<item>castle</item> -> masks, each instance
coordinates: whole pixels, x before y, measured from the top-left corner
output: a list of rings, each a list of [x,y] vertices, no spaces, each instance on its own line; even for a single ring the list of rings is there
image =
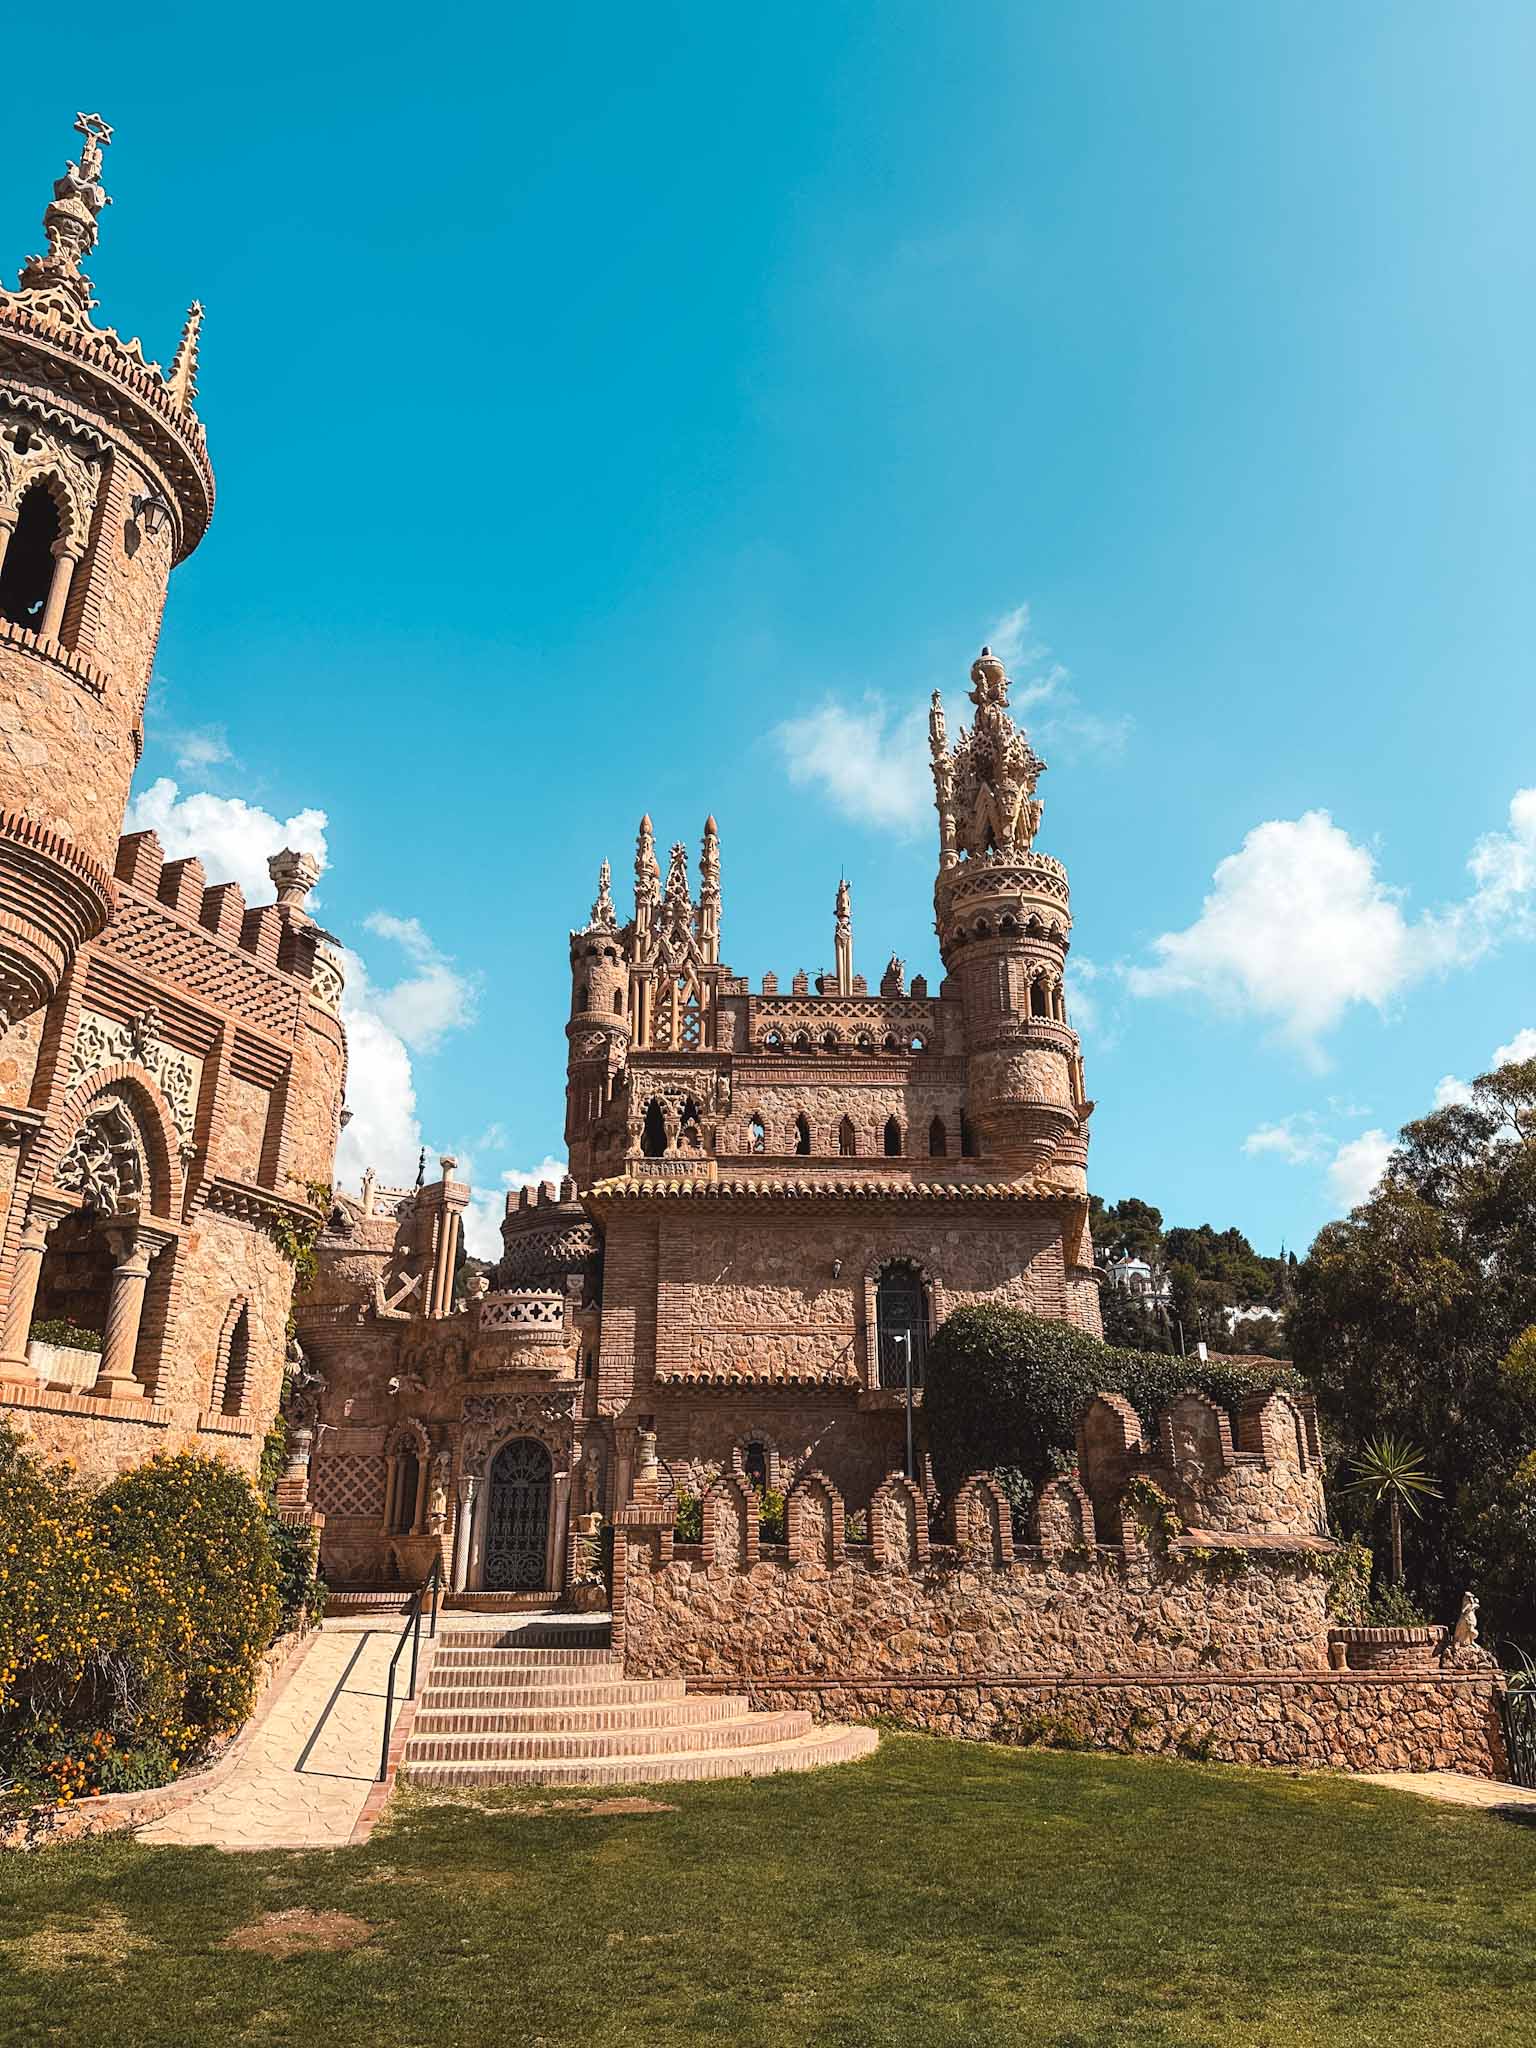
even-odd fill
[[[621,921],[605,861],[589,917],[571,936],[566,1128],[571,1174],[562,1186],[508,1197],[503,1256],[490,1289],[463,1305],[452,1299],[457,1236],[470,1191],[451,1177],[407,1192],[373,1187],[338,1204],[320,1246],[320,1280],[297,1308],[301,1342],[326,1382],[309,1496],[326,1518],[325,1568],[337,1581],[418,1580],[438,1555],[455,1592],[557,1594],[573,1570],[573,1519],[595,1510],[611,1518],[631,1496],[639,1438],[653,1436],[672,1487],[700,1492],[722,1471],[780,1490],[813,1464],[851,1499],[867,1500],[889,1472],[910,1462],[928,1335],[959,1304],[1001,1301],[1100,1331],[1086,1192],[1087,1101],[1080,1048],[1065,1011],[1064,971],[1071,924],[1066,870],[1038,846],[1041,762],[1010,715],[1005,664],[985,648],[970,670],[973,722],[951,744],[937,694],[929,717],[940,848],[933,906],[946,975],[936,991],[892,958],[874,991],[856,971],[850,890],[836,891],[833,973],[752,988],[722,960],[722,850],[714,817],[705,821],[695,895],[685,846],[671,847],[664,880],[649,816],[638,828],[633,913]]]
[[[199,545],[212,516],[215,486],[195,405],[201,306],[192,306],[169,372],[146,360],[140,344],[96,323],[85,261],[96,244],[109,128],[96,115],[77,117],[81,151],[56,182],[44,218],[46,252],[28,259],[15,292],[0,292],[0,1199],[0,1419],[98,1479],[164,1448],[202,1447],[255,1472],[283,1381],[296,1252],[320,1224],[340,1124],[346,1060],[339,951],[303,908],[319,866],[309,855],[273,849],[274,902],[248,908],[235,884],[208,887],[197,859],[166,860],[152,833],[121,835],[170,572]]]

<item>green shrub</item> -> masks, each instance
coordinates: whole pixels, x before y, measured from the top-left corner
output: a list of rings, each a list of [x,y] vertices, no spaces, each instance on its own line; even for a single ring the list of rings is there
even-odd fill
[[[786,1497],[782,1489],[768,1488],[759,1495],[759,1536],[762,1543],[777,1544],[787,1541]]]
[[[1207,1360],[1109,1346],[1072,1325],[1001,1306],[978,1305],[959,1308],[945,1320],[930,1343],[924,1389],[924,1412],[938,1484],[949,1495],[971,1472],[1012,1465],[1034,1485],[1072,1461],[1078,1416],[1098,1392],[1118,1392],[1131,1401],[1149,1431],[1159,1413],[1185,1388],[1195,1388],[1229,1409],[1250,1394],[1281,1388],[1296,1391],[1300,1383],[1288,1367],[1278,1362],[1258,1365],[1215,1356]]]
[[[675,1542],[694,1545],[702,1543],[702,1497],[688,1490],[679,1487],[676,1497],[674,1531]]]
[[[93,1494],[27,1450],[12,1430],[0,1424],[0,1784],[38,1796],[73,1797],[99,1789],[112,1773],[149,1771],[158,1756],[178,1765],[214,1735],[235,1728],[250,1711],[262,1656],[279,1620],[278,1566],[268,1513],[247,1478],[220,1461],[189,1454],[151,1459]]]
[[[31,1341],[98,1354],[102,1352],[104,1341],[101,1333],[77,1324],[67,1317],[35,1321],[31,1326],[29,1336]]]
[[[1364,1625],[1374,1627],[1422,1627],[1428,1625],[1427,1617],[1402,1584],[1389,1580],[1378,1586],[1373,1592],[1366,1609]]]

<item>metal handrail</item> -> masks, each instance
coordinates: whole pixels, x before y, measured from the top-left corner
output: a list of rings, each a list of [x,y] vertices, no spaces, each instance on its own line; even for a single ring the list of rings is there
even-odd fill
[[[426,1580],[415,1589],[402,1631],[389,1665],[378,1783],[387,1780],[393,1716],[397,1667],[408,1638],[412,1646],[410,1677],[406,1698],[414,1700],[417,1682],[420,1630],[423,1607],[427,1594],[431,1595],[429,1641],[435,1639],[439,1600],[442,1583],[441,1560],[436,1558]]]

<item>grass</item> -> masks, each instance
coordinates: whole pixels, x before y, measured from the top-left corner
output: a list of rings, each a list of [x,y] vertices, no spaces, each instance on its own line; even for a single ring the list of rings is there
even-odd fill
[[[717,2042],[757,2048],[1050,2044],[1050,2048],[1306,2048],[1492,2048],[1536,2039],[1536,1828],[1346,1782],[1141,1759],[1012,1750],[888,1734],[874,1760],[805,1776],[652,1790],[663,1811],[580,1811],[566,1794],[479,1794],[459,1804],[403,1793],[368,1846],[329,1853],[234,1855],[105,1841],[0,1862],[0,2037],[12,2048],[60,2041],[137,2048],[302,2042],[306,2048],[553,2048]]]

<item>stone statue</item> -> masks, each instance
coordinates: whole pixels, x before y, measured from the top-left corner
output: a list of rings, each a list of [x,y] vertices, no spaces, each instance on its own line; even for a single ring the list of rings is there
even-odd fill
[[[1457,1647],[1475,1647],[1478,1642],[1478,1613],[1479,1603],[1473,1591],[1469,1590],[1463,1593],[1459,1614],[1453,1629],[1453,1641]]]

